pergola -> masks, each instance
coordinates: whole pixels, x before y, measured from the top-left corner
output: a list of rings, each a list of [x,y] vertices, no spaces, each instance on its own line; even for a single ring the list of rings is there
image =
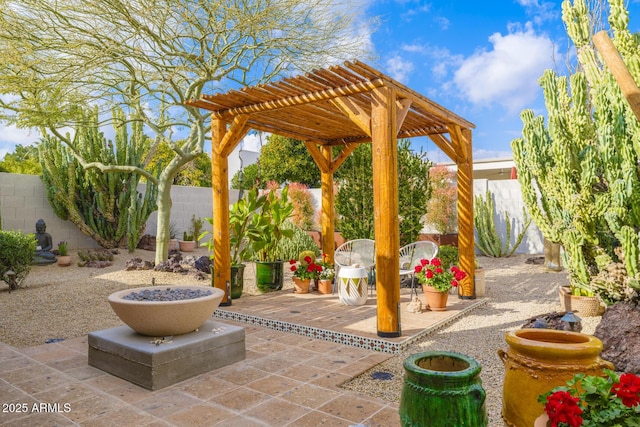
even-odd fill
[[[200,99],[188,101],[188,105],[212,111],[212,162],[214,264],[214,286],[226,291],[226,284],[230,279],[230,261],[228,156],[251,129],[273,133],[303,141],[321,172],[322,208],[322,250],[334,261],[334,211],[333,174],[360,143],[372,143],[374,188],[374,228],[376,247],[377,332],[380,337],[396,337],[400,335],[400,303],[397,138],[428,136],[457,166],[458,196],[458,220],[460,267],[469,274],[459,290],[460,298],[475,298],[474,281],[474,246],[472,156],[472,132],[473,124],[396,81],[363,63],[355,61],[272,83],[214,95],[203,95]],[[338,155],[333,154],[333,146],[344,146]]]

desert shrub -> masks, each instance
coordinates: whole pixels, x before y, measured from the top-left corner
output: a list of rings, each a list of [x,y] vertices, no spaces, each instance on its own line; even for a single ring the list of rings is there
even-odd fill
[[[293,182],[288,185],[289,190],[288,194],[290,200],[294,206],[293,214],[291,219],[293,223],[304,230],[310,230],[314,229],[314,207],[311,193],[306,185]]]
[[[320,249],[311,236],[306,233],[306,231],[297,226],[292,221],[286,221],[283,228],[288,229],[292,229],[294,232],[293,237],[289,239],[282,239],[278,245],[277,250],[278,259],[283,260],[299,259],[298,258],[301,252],[306,251],[313,251],[315,255],[313,258],[317,258],[320,254]]]
[[[0,231],[0,248],[3,248],[0,252],[0,280],[4,281],[9,285],[10,290],[15,289],[19,286],[29,273],[34,257],[36,246],[35,236],[31,233],[27,234],[23,234],[15,231]],[[11,270],[16,274],[12,276],[7,276],[6,273]]]

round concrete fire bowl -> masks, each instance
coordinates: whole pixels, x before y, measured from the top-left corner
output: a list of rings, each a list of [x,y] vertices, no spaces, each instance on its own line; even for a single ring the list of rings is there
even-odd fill
[[[108,298],[109,303],[116,314],[124,323],[140,334],[148,336],[159,337],[187,334],[196,330],[210,318],[220,303],[224,295],[222,290],[208,286],[166,286],[153,286],[128,289],[112,293]],[[211,294],[187,299],[184,294],[201,295],[209,292]],[[135,293],[134,299],[125,299]]]

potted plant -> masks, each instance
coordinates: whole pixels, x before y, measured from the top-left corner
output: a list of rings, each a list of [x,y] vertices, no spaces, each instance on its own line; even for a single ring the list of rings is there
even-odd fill
[[[183,239],[179,241],[179,250],[185,252],[191,252],[194,250],[195,246],[194,234],[193,234],[190,229],[190,232],[183,232]]]
[[[239,200],[231,206],[229,215],[230,235],[231,275],[231,298],[236,299],[241,297],[243,291],[245,263],[250,258],[252,247],[252,242],[259,237],[259,231],[255,226],[253,220],[253,216],[262,209],[266,197],[258,197],[257,190],[248,192],[247,197]]]
[[[592,375],[578,374],[561,386],[541,395],[538,400],[545,408],[545,413],[536,419],[535,427],[557,426],[562,427],[597,427],[633,426],[640,425],[640,377],[630,373],[617,374],[611,370],[605,370],[606,377]]]
[[[324,254],[322,256],[322,260],[319,265],[322,267],[322,271],[320,272],[318,288],[319,293],[324,294],[328,294],[332,292],[332,283],[335,277],[335,271],[334,266],[330,263],[326,261],[328,255]]]
[[[282,289],[283,281],[283,261],[277,259],[277,253],[278,245],[282,239],[293,237],[293,230],[285,228],[285,222],[293,212],[293,204],[288,201],[287,188],[283,188],[279,198],[273,190],[267,194],[257,197],[257,189],[250,190],[250,197],[260,201],[258,205],[259,211],[253,213],[251,227],[253,231],[251,238],[251,248],[256,258],[256,285],[261,292],[266,292]]]
[[[318,264],[314,263],[312,257],[307,254],[302,261],[294,260],[289,261],[291,270],[294,274],[293,279],[296,293],[309,293],[310,280],[318,278],[323,268]]]
[[[416,266],[414,271],[416,279],[422,284],[428,306],[433,311],[445,311],[450,289],[458,286],[458,282],[462,280],[466,277],[466,273],[456,266],[452,266],[445,270],[442,266],[442,262],[440,258],[434,258],[430,261],[426,259],[421,259],[420,264]]]
[[[64,241],[62,241],[58,243],[58,253],[59,255],[57,259],[58,266],[70,266],[71,264],[71,257],[68,253],[68,242]]]

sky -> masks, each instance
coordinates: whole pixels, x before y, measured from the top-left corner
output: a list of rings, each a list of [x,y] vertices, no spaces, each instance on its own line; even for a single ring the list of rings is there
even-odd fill
[[[561,1],[529,0],[494,0],[487,2],[472,0],[443,1],[407,0],[365,0],[366,15],[380,17],[380,26],[370,37],[375,58],[365,62],[475,124],[473,132],[473,159],[512,158],[510,142],[521,135],[522,125],[519,113],[526,108],[533,109],[536,114],[545,114],[542,91],[537,82],[544,70],[550,68],[564,74],[566,60],[572,56],[570,45],[561,17]],[[0,125],[0,158],[13,150],[16,144],[29,145],[39,140],[39,133]],[[428,138],[417,138],[411,141],[413,149],[426,151],[430,159],[436,162],[449,161]],[[630,30],[640,32],[640,0],[629,0]],[[251,136],[242,144],[246,150],[258,150],[259,142],[255,136]]]

